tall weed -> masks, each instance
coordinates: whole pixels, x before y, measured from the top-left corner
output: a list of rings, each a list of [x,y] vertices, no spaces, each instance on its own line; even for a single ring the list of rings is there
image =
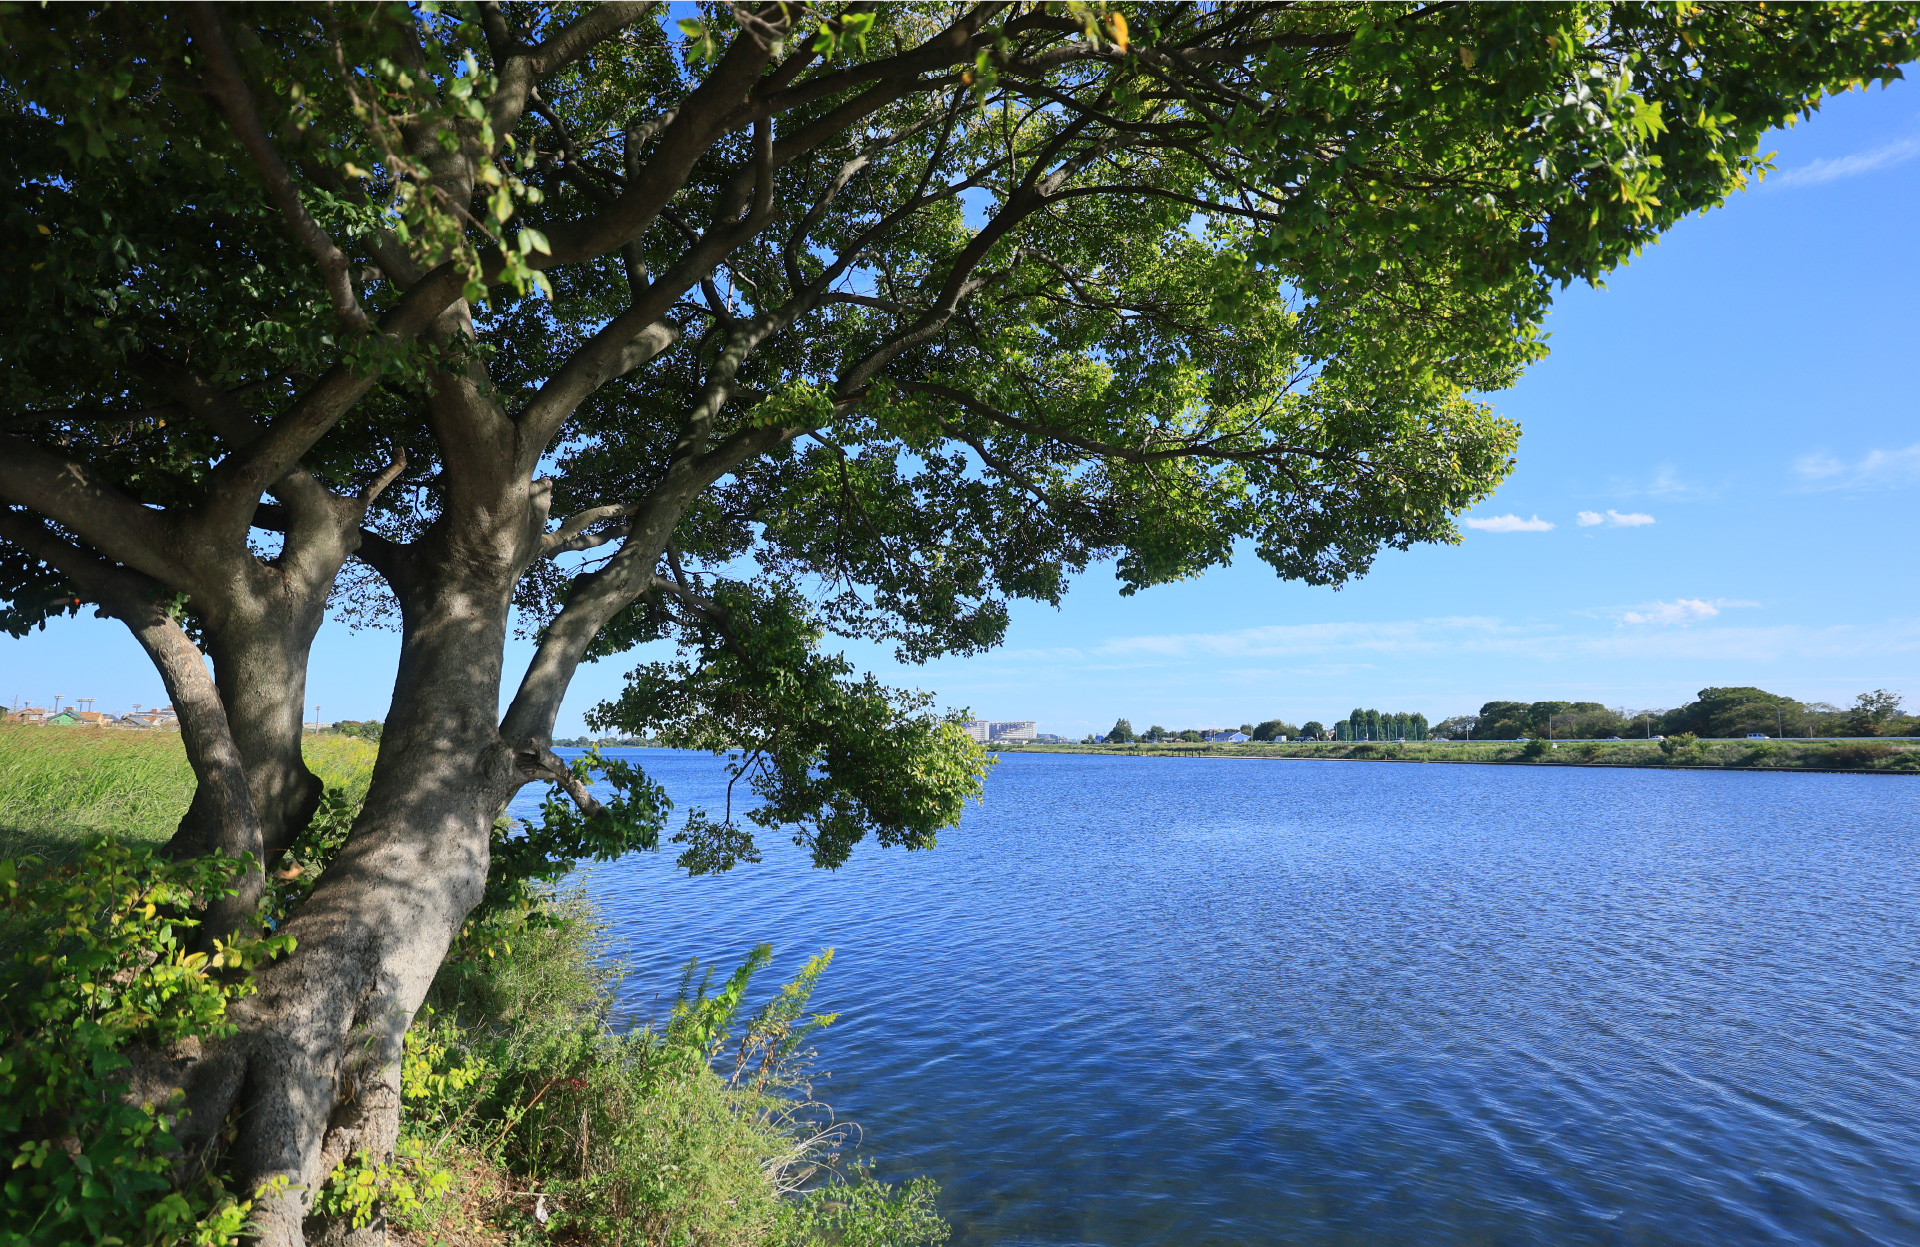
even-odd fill
[[[593,958],[600,925],[577,887],[556,902],[562,925],[534,924],[493,957],[448,963],[407,1046],[405,1135],[426,1167],[467,1176],[399,1223],[425,1235],[489,1226],[531,1232],[536,1211],[546,1218],[541,1233],[576,1241],[622,1245],[720,1247],[938,1243],[947,1236],[930,1181],[890,1187],[859,1166],[837,1169],[844,1132],[809,1094],[807,1038],[833,1018],[807,1013],[807,1001],[831,954],[812,958],[791,983],[756,1011],[745,1007],[753,978],[771,958],[765,945],[716,987],[715,974],[692,964],[666,1024],[619,1032],[607,1024],[617,972]]]

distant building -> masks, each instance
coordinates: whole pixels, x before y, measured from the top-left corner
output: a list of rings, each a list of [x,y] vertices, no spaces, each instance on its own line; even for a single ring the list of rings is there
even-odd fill
[[[168,705],[122,716],[119,722],[122,726],[133,728],[178,728],[178,718],[172,706]]]
[[[1212,742],[1229,743],[1241,743],[1249,741],[1250,737],[1240,732],[1231,730],[1221,730],[1203,733],[1205,739]]]
[[[999,740],[1037,740],[1037,721],[992,721],[974,720],[961,725],[963,730],[975,740],[982,743]]]

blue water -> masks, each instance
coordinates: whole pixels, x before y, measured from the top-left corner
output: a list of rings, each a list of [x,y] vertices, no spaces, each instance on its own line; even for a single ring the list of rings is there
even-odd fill
[[[843,1016],[821,1039],[822,1097],[859,1124],[884,1176],[933,1175],[958,1244],[1554,1244],[1920,1244],[1920,976],[1915,943],[1920,780],[1892,777],[1009,755],[990,776],[987,799],[930,854],[862,848],[840,873],[812,872],[784,839],[770,838],[766,863],[713,879],[679,878],[667,851],[598,868],[591,884],[632,967],[624,1003],[645,1017],[691,954],[732,967],[756,941],[773,942],[780,972],[829,944],[838,954],[814,1004]],[[633,750],[680,803],[719,805],[724,779],[714,758]]]

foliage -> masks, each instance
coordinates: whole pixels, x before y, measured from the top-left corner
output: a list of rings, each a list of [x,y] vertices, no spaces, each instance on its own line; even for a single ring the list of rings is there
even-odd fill
[[[605,1023],[613,980],[591,951],[600,925],[577,890],[555,902],[569,921],[532,932],[490,963],[448,965],[434,990],[438,1011],[422,1015],[407,1043],[403,1136],[425,1146],[420,1172],[498,1173],[486,1229],[530,1225],[531,1198],[506,1197],[500,1189],[546,1192],[547,1234],[586,1236],[590,1241],[790,1247],[851,1243],[908,1247],[945,1238],[929,1181],[890,1188],[856,1163],[843,1174],[832,1168],[841,1136],[806,1099],[807,1037],[833,1018],[808,1013],[808,998],[831,959],[830,951],[807,961],[791,982],[757,1008],[749,1007],[752,979],[771,959],[764,944],[716,985],[714,972],[690,962],[666,1023],[620,1034]],[[458,1189],[443,1191],[398,1222],[423,1235],[438,1234],[464,1216]]]
[[[1136,739],[1134,732],[1130,723],[1126,718],[1119,718],[1105,736],[1108,743],[1130,743]],[[1156,725],[1152,730],[1156,732],[1165,731]]]
[[[0,1025],[9,1037],[0,1061],[0,1154],[9,1168],[0,1187],[0,1241],[9,1244],[209,1244],[237,1242],[247,1209],[209,1176],[176,1185],[175,1166],[183,1161],[169,1128],[170,1103],[130,1103],[131,1047],[160,1049],[229,1035],[228,1003],[251,992],[248,971],[291,946],[286,936],[213,943],[213,952],[188,952],[184,934],[199,923],[189,915],[195,899],[225,890],[245,863],[216,856],[180,863],[157,860],[149,850],[102,839],[91,842],[78,862],[50,867],[33,858],[0,860],[0,907],[7,929],[5,960],[0,962]]]
[[[728,754],[729,804],[718,821],[702,810],[692,811],[673,841],[687,845],[677,863],[692,874],[716,873],[759,857],[753,838],[741,821],[763,828],[792,827],[794,842],[810,849],[815,866],[838,867],[869,833],[884,845],[931,849],[938,831],[957,824],[966,800],[979,797],[989,762],[982,747],[959,729],[965,713],[939,718],[928,712],[931,697],[883,688],[872,676],[850,680],[851,663],[819,652],[820,628],[795,599],[784,593],[761,595],[737,585],[716,593],[728,623],[697,632],[695,646],[675,662],[651,664],[633,671],[621,696],[590,711],[589,726],[649,734],[672,746]],[[733,784],[744,778],[759,804],[736,818],[732,806]]]
[[[1702,688],[1696,700],[1664,715],[1663,729],[1668,736],[1687,732],[1702,737],[1740,737],[1752,732],[1775,733],[1781,721],[1789,717],[1797,722],[1801,716],[1801,706],[1797,701],[1753,687]]]
[[[1694,734],[1687,731],[1666,736],[1659,744],[1661,752],[1669,758],[1677,760],[1683,760],[1699,752],[1702,741]]]
[[[318,1214],[342,1218],[356,1230],[370,1225],[376,1215],[385,1215],[404,1225],[415,1218],[451,1189],[452,1177],[441,1168],[426,1163],[426,1145],[422,1140],[412,1138],[399,1140],[390,1163],[360,1151],[334,1168],[316,1197],[314,1207]]]

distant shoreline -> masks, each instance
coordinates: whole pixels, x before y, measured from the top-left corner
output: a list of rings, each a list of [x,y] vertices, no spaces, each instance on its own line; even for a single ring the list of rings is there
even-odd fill
[[[1309,760],[1716,771],[1920,775],[1920,740],[1817,738],[1813,740],[1705,740],[1669,752],[1658,742],[1624,741],[1549,742],[1537,756],[1527,756],[1528,744],[1520,741],[1236,744],[1175,742],[1161,744],[1107,745],[993,742],[988,748],[1005,753],[1053,753],[1172,758],[1226,758],[1283,761]]]

